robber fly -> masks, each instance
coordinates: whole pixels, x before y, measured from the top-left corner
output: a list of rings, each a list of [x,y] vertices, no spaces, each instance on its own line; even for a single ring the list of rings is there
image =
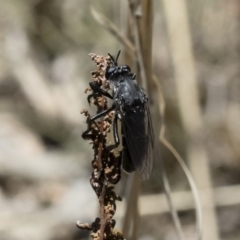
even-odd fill
[[[132,73],[130,67],[126,65],[118,66],[117,61],[120,54],[120,50],[115,60],[113,56],[109,54],[111,61],[110,65],[106,70],[105,77],[113,88],[112,95],[98,86],[95,82],[90,82],[90,86],[94,93],[105,96],[113,100],[113,104],[110,108],[105,110],[90,118],[88,123],[90,123],[99,118],[114,110],[115,114],[113,122],[113,134],[115,143],[107,147],[109,151],[118,147],[120,142],[118,131],[118,120],[120,120],[122,124],[122,129],[121,133],[122,141],[122,167],[127,172],[132,172],[137,170],[141,178],[144,180],[148,179],[151,175],[153,163],[153,154],[154,142],[153,131],[147,96],[143,89],[136,83],[136,75]],[[87,131],[82,134],[83,139],[86,137]]]

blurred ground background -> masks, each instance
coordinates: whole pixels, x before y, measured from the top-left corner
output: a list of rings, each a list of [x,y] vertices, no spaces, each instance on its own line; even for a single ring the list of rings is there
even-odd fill
[[[115,37],[99,26],[92,16],[90,10],[90,0],[0,0],[0,240],[43,240],[88,239],[88,232],[82,232],[74,226],[77,219],[87,223],[93,221],[97,215],[97,200],[88,182],[90,173],[91,147],[81,139],[81,133],[85,128],[84,117],[80,115],[80,110],[88,106],[84,92],[91,78],[90,72],[96,68],[87,53],[93,52],[103,56],[109,53],[116,54],[122,47]],[[240,239],[240,202],[229,203],[228,199],[234,199],[239,196],[240,172],[240,99],[239,62],[240,40],[239,36],[240,4],[238,0],[193,0],[186,0],[190,27],[190,33],[196,71],[201,112],[204,123],[204,141],[210,165],[211,178],[213,187],[227,187],[227,200],[214,199],[220,203],[216,209],[218,239],[231,240]],[[179,112],[179,107],[168,36],[164,8],[161,1],[154,1],[153,44],[153,71],[160,81],[166,102],[166,121],[167,129],[166,136],[182,156],[186,158],[187,140]],[[140,236],[144,239],[162,239],[171,240],[176,239],[173,225],[169,213],[162,214],[147,214],[142,217]],[[127,2],[107,1],[91,2],[96,9],[110,19],[124,34],[126,22]],[[163,148],[162,155],[167,167],[173,190],[187,190],[186,180],[178,165],[170,153]],[[193,239],[194,221],[193,208],[179,212],[186,234],[186,239]],[[152,180],[143,184],[142,194],[153,194],[162,191],[159,171],[155,170]],[[123,187],[120,182],[119,192],[123,193]]]

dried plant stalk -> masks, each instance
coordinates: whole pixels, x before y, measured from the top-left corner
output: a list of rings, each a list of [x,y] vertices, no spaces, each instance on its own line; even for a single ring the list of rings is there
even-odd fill
[[[112,185],[117,184],[121,177],[121,156],[116,156],[113,151],[107,150],[106,145],[107,139],[106,141],[107,134],[110,130],[114,114],[114,111],[112,111],[102,118],[91,123],[89,121],[91,117],[88,111],[85,109],[80,112],[87,117],[88,128],[86,132],[89,133],[84,137],[92,141],[89,143],[93,145],[94,157],[92,164],[93,171],[90,179],[90,183],[99,200],[100,208],[100,218],[97,217],[91,225],[86,223],[84,224],[78,221],[76,226],[82,229],[92,231],[91,236],[93,240],[101,240],[105,239],[112,240],[123,240],[123,235],[121,231],[114,229],[115,221],[113,218],[116,210],[116,200],[121,201],[121,197],[117,196]],[[105,71],[110,63],[109,57],[98,56],[98,55],[91,53],[89,55],[96,64],[97,68],[96,70],[92,72],[92,76],[93,82],[103,89],[106,90],[110,90],[109,82],[105,78]],[[107,103],[107,99],[103,96],[92,92],[91,88],[86,88],[85,93],[91,92],[90,93],[87,98],[89,102],[95,105],[97,109],[97,114],[108,108]]]
[[[210,239],[214,240],[218,240],[219,236],[217,220],[213,199],[211,175],[210,174],[209,160],[204,141],[204,129],[205,131],[204,123],[199,102],[199,94],[193,55],[191,37],[187,11],[187,4],[185,0],[177,1],[171,1],[163,0],[166,17],[166,22],[168,29],[169,39],[176,82],[176,90],[178,97],[179,108],[182,122],[188,136],[187,156],[189,160],[190,168],[199,189],[208,189],[208,195],[207,197],[209,205],[208,209],[203,208],[203,219],[197,224],[203,226],[203,236],[201,233],[199,226],[197,230],[197,239],[202,239],[206,240]],[[176,24],[180,24],[182,28],[176,28]],[[179,9],[177,13],[173,9]]]

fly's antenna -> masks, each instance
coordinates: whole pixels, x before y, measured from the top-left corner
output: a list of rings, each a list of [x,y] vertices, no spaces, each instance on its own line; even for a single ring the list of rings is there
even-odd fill
[[[115,66],[117,66],[117,63],[112,55],[108,53],[108,54]]]
[[[117,61],[119,56],[121,52],[121,51],[120,49],[118,53],[115,61],[114,57],[109,53],[108,54],[109,56],[113,62],[115,66],[118,66]]]
[[[119,50],[119,51],[116,58],[116,63],[117,63],[119,56],[121,52],[121,50]]]

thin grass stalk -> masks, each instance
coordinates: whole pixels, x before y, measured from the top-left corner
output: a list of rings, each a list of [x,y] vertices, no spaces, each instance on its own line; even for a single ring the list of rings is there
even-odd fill
[[[138,82],[140,80],[141,85],[144,87],[147,93],[147,81],[144,63],[142,53],[140,29],[138,22],[142,22],[146,21],[140,16],[136,14],[137,7],[141,7],[141,3],[137,1],[129,1],[129,7],[130,11],[129,20],[130,25],[128,29],[130,28],[133,30],[133,39],[136,51],[137,71],[138,72],[140,72],[140,78],[138,78]],[[128,204],[126,210],[127,212],[127,209],[132,209],[131,213],[132,213],[133,227],[133,231],[131,239],[137,239],[138,233],[137,234],[138,228],[139,216],[138,205],[138,198],[140,191],[140,183],[138,178],[135,174],[132,184],[135,193],[132,198],[130,202]],[[129,228],[129,220],[131,216],[130,212],[128,213],[125,219],[124,224],[124,234],[128,234]],[[151,47],[149,50],[151,54]],[[143,30],[145,31],[144,27]],[[132,208],[131,207],[132,204]]]
[[[116,25],[109,20],[109,19],[99,12],[95,10],[93,6],[91,6],[91,13],[94,18],[98,23],[100,25],[108,31],[121,43],[122,43],[126,50],[126,54],[130,55],[131,58],[134,58],[135,48],[131,41],[122,33]]]
[[[208,200],[211,205],[207,210],[203,208],[204,214],[203,226],[204,230],[203,239],[210,240],[208,239],[215,240],[219,239],[217,225],[216,215],[213,202],[211,179],[209,165],[209,161],[204,144],[204,127],[203,120],[199,103],[199,97],[193,54],[192,45],[187,12],[187,3],[183,0],[173,1],[175,0],[163,0],[166,16],[166,21],[168,30],[172,57],[176,82],[176,87],[179,103],[179,107],[182,120],[184,127],[189,138],[189,143],[187,149],[187,151],[190,167],[199,189],[208,189],[209,193]],[[197,239],[201,239],[201,235],[198,231]]]
[[[183,233],[181,223],[178,215],[173,203],[170,184],[169,183],[167,173],[164,164],[163,160],[159,157],[160,162],[160,166],[161,176],[163,181],[163,185],[166,196],[167,201],[171,214],[176,231],[178,238],[178,239],[182,240],[185,239]],[[162,143],[173,153],[177,152],[174,148],[170,148],[171,144],[166,140],[164,135],[165,131],[165,100],[161,90],[160,84],[158,80],[155,76],[152,76],[152,78],[157,90],[158,99],[159,107],[159,111],[161,118],[161,124],[159,136],[159,141]]]
[[[177,151],[165,137],[165,127],[166,129],[165,120],[165,101],[161,88],[160,84],[158,80],[154,75],[153,79],[157,89],[158,93],[159,111],[162,119],[162,123],[159,136],[159,139],[163,144],[174,156],[180,165],[188,180],[194,199],[196,215],[196,235],[198,240],[202,239],[202,227],[203,223],[202,214],[202,209],[200,199],[197,188],[191,173],[190,172],[187,166],[184,161],[180,155]],[[179,237],[183,236],[182,232],[181,227],[179,229],[179,220],[175,213],[171,213],[174,214],[173,218],[175,222],[175,225],[179,232],[178,233]],[[171,190],[167,191],[168,186],[165,190],[168,199],[168,203],[171,209],[176,212],[174,206],[171,206],[172,204]],[[164,164],[161,160],[161,165],[164,167],[162,168],[163,174],[163,182],[166,182],[165,185],[168,185],[168,179],[164,177],[166,172],[164,166]],[[176,216],[177,218],[174,217]]]
[[[151,100],[152,95],[152,85],[153,87],[152,78],[152,47],[153,27],[153,1],[151,0],[141,0],[141,16],[136,18],[136,19],[138,23],[138,29],[141,48],[142,55],[145,68],[145,72],[147,81],[146,85],[147,85],[148,98],[149,97],[151,101],[152,99]]]

